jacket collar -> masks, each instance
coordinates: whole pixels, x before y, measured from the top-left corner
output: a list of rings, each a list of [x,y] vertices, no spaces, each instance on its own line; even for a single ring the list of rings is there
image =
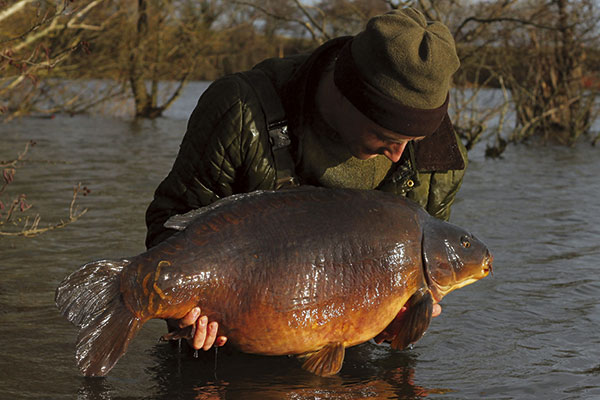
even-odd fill
[[[309,113],[313,112],[317,87],[324,69],[327,65],[330,59],[336,55],[341,49],[352,37],[350,36],[345,36],[328,41],[314,50],[306,60],[300,65],[291,78],[284,86],[282,100],[288,116],[288,120],[290,131],[294,134],[301,134],[303,124],[310,119]]]

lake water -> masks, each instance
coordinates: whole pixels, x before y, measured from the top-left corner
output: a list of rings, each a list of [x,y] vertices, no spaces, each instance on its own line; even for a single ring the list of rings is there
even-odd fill
[[[356,399],[600,399],[600,150],[583,143],[575,148],[526,146],[508,147],[503,160],[484,160],[480,147],[472,151],[470,167],[452,213],[451,221],[468,229],[486,242],[495,256],[494,275],[448,295],[442,302],[443,312],[412,350],[399,352],[370,343],[348,349],[343,369],[336,377],[321,378],[302,371],[294,358],[241,355],[222,349],[197,359],[156,340],[166,330],[161,320],[148,323],[107,378],[82,378],[74,361],[76,329],[59,314],[54,304],[54,290],[61,280],[80,265],[95,259],[128,257],[144,250],[144,213],[155,188],[170,169],[186,126],[186,119],[203,87],[193,84],[164,119],[134,123],[124,118],[79,116],[48,119],[27,118],[0,125],[0,159],[11,159],[30,138],[37,142],[18,171],[9,193],[26,193],[33,210],[42,214],[42,225],[66,218],[73,185],[80,181],[92,191],[77,202],[89,210],[80,220],[62,229],[31,238],[0,238],[0,399]]]

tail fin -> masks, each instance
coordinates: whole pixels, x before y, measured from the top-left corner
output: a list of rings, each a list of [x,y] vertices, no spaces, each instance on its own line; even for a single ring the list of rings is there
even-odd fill
[[[55,301],[62,314],[72,323],[81,328],[78,336],[76,348],[76,357],[78,365],[83,374],[87,376],[103,376],[107,374],[126,351],[129,344],[140,328],[143,323],[126,306],[123,301],[120,290],[120,275],[123,267],[129,264],[128,260],[113,261],[103,260],[86,264],[63,280],[59,285],[56,291]]]

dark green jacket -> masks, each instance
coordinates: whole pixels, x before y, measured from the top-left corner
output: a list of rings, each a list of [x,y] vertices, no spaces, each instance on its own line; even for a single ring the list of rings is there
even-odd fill
[[[202,95],[191,117],[177,157],[171,171],[158,187],[146,214],[148,232],[145,244],[150,248],[175,232],[162,226],[168,218],[209,204],[221,198],[237,193],[276,188],[276,168],[262,108],[253,88],[238,73],[215,80]],[[443,149],[417,145],[389,173],[378,189],[406,195],[424,206],[430,214],[442,219],[448,219],[451,205],[462,181],[466,159],[466,150],[452,132],[445,139],[451,138],[450,145],[443,143]],[[335,54],[348,38],[340,38],[328,42],[310,55],[267,60],[255,67],[264,71],[273,83],[284,105],[292,144],[290,148],[293,159],[297,156],[298,133],[311,107],[320,73],[328,58]]]

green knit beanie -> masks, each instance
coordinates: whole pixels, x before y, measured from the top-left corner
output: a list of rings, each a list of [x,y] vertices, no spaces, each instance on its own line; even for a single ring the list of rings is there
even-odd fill
[[[340,53],[336,62],[334,77],[336,85],[344,95],[360,110],[376,122],[389,129],[415,136],[431,134],[438,127],[446,112],[448,92],[451,84],[451,77],[460,65],[453,38],[447,27],[439,22],[427,22],[424,15],[413,7],[389,12],[372,18],[368,23],[364,31],[355,36]],[[398,127],[397,122],[413,112],[426,111],[408,125],[408,132],[406,126]],[[426,121],[435,122],[428,125]],[[402,110],[402,105],[408,108]]]

